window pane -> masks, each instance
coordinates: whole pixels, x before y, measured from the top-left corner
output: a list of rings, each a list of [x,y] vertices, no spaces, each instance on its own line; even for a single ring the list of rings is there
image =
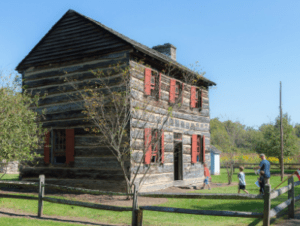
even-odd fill
[[[65,163],[66,159],[65,155],[66,147],[66,134],[64,129],[60,130],[53,130],[54,139],[53,152],[53,157],[54,157],[53,161],[54,165],[56,163]]]
[[[151,84],[155,84],[155,76],[151,76]]]

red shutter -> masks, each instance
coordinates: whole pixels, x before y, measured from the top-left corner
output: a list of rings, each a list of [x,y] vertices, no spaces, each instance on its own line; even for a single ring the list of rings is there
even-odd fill
[[[144,131],[144,135],[145,149],[146,153],[145,154],[145,158],[144,163],[146,164],[150,164],[152,151],[151,144],[151,128],[145,128]]]
[[[176,80],[174,79],[170,79],[170,87],[169,98],[169,102],[171,103],[175,103],[175,98],[176,84]]]
[[[195,134],[193,135],[192,136],[192,146],[191,159],[191,163],[196,163],[197,161],[197,135]]]
[[[151,69],[149,68],[145,68],[145,72],[144,85],[144,89],[145,95],[151,95]]]
[[[44,149],[44,163],[49,164],[50,154],[50,147],[49,149],[50,141],[50,132],[49,132],[45,134],[45,138]]]
[[[196,87],[191,86],[191,108],[196,108],[196,103],[195,99],[196,95]]]
[[[165,131],[161,130],[161,163],[164,163],[164,153],[165,149],[164,146],[164,132]]]
[[[159,73],[159,78],[158,85],[159,99],[161,98],[161,73]]]
[[[74,129],[66,129],[66,163],[69,164],[70,162],[74,162],[74,147],[75,149],[74,140]]]
[[[203,134],[202,139],[202,143],[203,157],[203,163],[205,163],[205,137]]]
[[[203,103],[203,92],[201,89],[200,94],[200,109],[202,109]]]
[[[184,83],[182,83],[182,88],[181,93],[182,97],[181,104],[183,104],[184,90]]]

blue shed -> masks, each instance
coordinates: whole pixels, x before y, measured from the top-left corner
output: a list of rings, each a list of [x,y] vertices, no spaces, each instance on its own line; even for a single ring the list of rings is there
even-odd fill
[[[220,157],[221,151],[219,151],[216,147],[215,148],[212,144],[210,149],[211,157],[211,174],[214,175],[220,175]]]

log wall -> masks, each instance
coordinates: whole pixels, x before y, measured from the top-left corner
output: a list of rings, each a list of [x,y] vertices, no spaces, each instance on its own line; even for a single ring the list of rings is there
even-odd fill
[[[100,57],[96,60],[92,60],[75,64],[65,65],[60,67],[38,68],[30,69],[24,72],[24,84],[27,88],[27,91],[33,95],[40,93],[42,95],[47,94],[45,98],[40,99],[38,108],[31,108],[39,113],[46,108],[46,114],[43,123],[43,128],[54,129],[67,129],[74,128],[75,137],[74,164],[71,166],[53,165],[45,165],[43,159],[44,154],[43,149],[36,151],[42,155],[42,157],[37,164],[29,163],[29,167],[23,167],[21,171],[21,176],[23,180],[38,181],[39,174],[44,174],[46,178],[46,183],[52,183],[56,184],[104,190],[119,191],[125,191],[125,181],[123,173],[119,164],[109,148],[103,145],[99,144],[99,138],[85,132],[83,128],[91,126],[91,123],[87,122],[83,113],[83,102],[77,94],[86,86],[92,84],[97,80],[90,70],[101,69],[104,73],[111,69],[111,65],[120,64],[122,68],[128,67],[129,57],[129,51],[116,52]],[[107,78],[108,84],[116,90],[124,90],[117,82],[120,82],[119,73],[116,72]],[[76,85],[79,91],[72,86],[69,81],[76,79]],[[130,167],[128,162],[126,166],[128,171]],[[69,80],[64,80],[66,76]]]
[[[169,90],[170,78],[162,73],[161,96],[160,101],[152,100],[144,94],[144,76],[145,66],[130,59],[130,66],[132,78],[131,92],[133,93],[132,106],[136,112],[131,124],[131,136],[134,140],[131,167],[132,176],[137,172],[138,164],[143,156],[144,140],[144,128],[157,128],[159,121],[163,121],[167,120],[164,127],[165,147],[165,164],[150,164],[149,174],[143,184],[141,189],[144,191],[149,191],[161,189],[174,185],[184,185],[198,182],[203,180],[204,176],[204,169],[202,163],[191,164],[191,135],[196,134],[201,135],[205,135],[205,147],[206,153],[205,157],[208,167],[210,167],[210,134],[209,130],[210,126],[208,87],[202,87],[203,93],[203,109],[190,109],[190,86],[184,85],[183,104],[181,108],[172,112],[172,117],[166,118],[169,106]],[[174,133],[182,133],[183,169],[183,181],[174,181]],[[137,182],[141,179],[149,166],[144,165],[138,170]],[[138,107],[145,106],[145,101],[147,106],[145,111],[141,110],[136,110]]]

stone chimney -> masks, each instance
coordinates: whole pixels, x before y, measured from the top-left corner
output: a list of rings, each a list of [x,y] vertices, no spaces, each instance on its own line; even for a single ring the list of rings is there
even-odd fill
[[[171,59],[176,61],[176,47],[169,43],[165,43],[164,45],[158,45],[151,48],[153,49],[171,58]]]

